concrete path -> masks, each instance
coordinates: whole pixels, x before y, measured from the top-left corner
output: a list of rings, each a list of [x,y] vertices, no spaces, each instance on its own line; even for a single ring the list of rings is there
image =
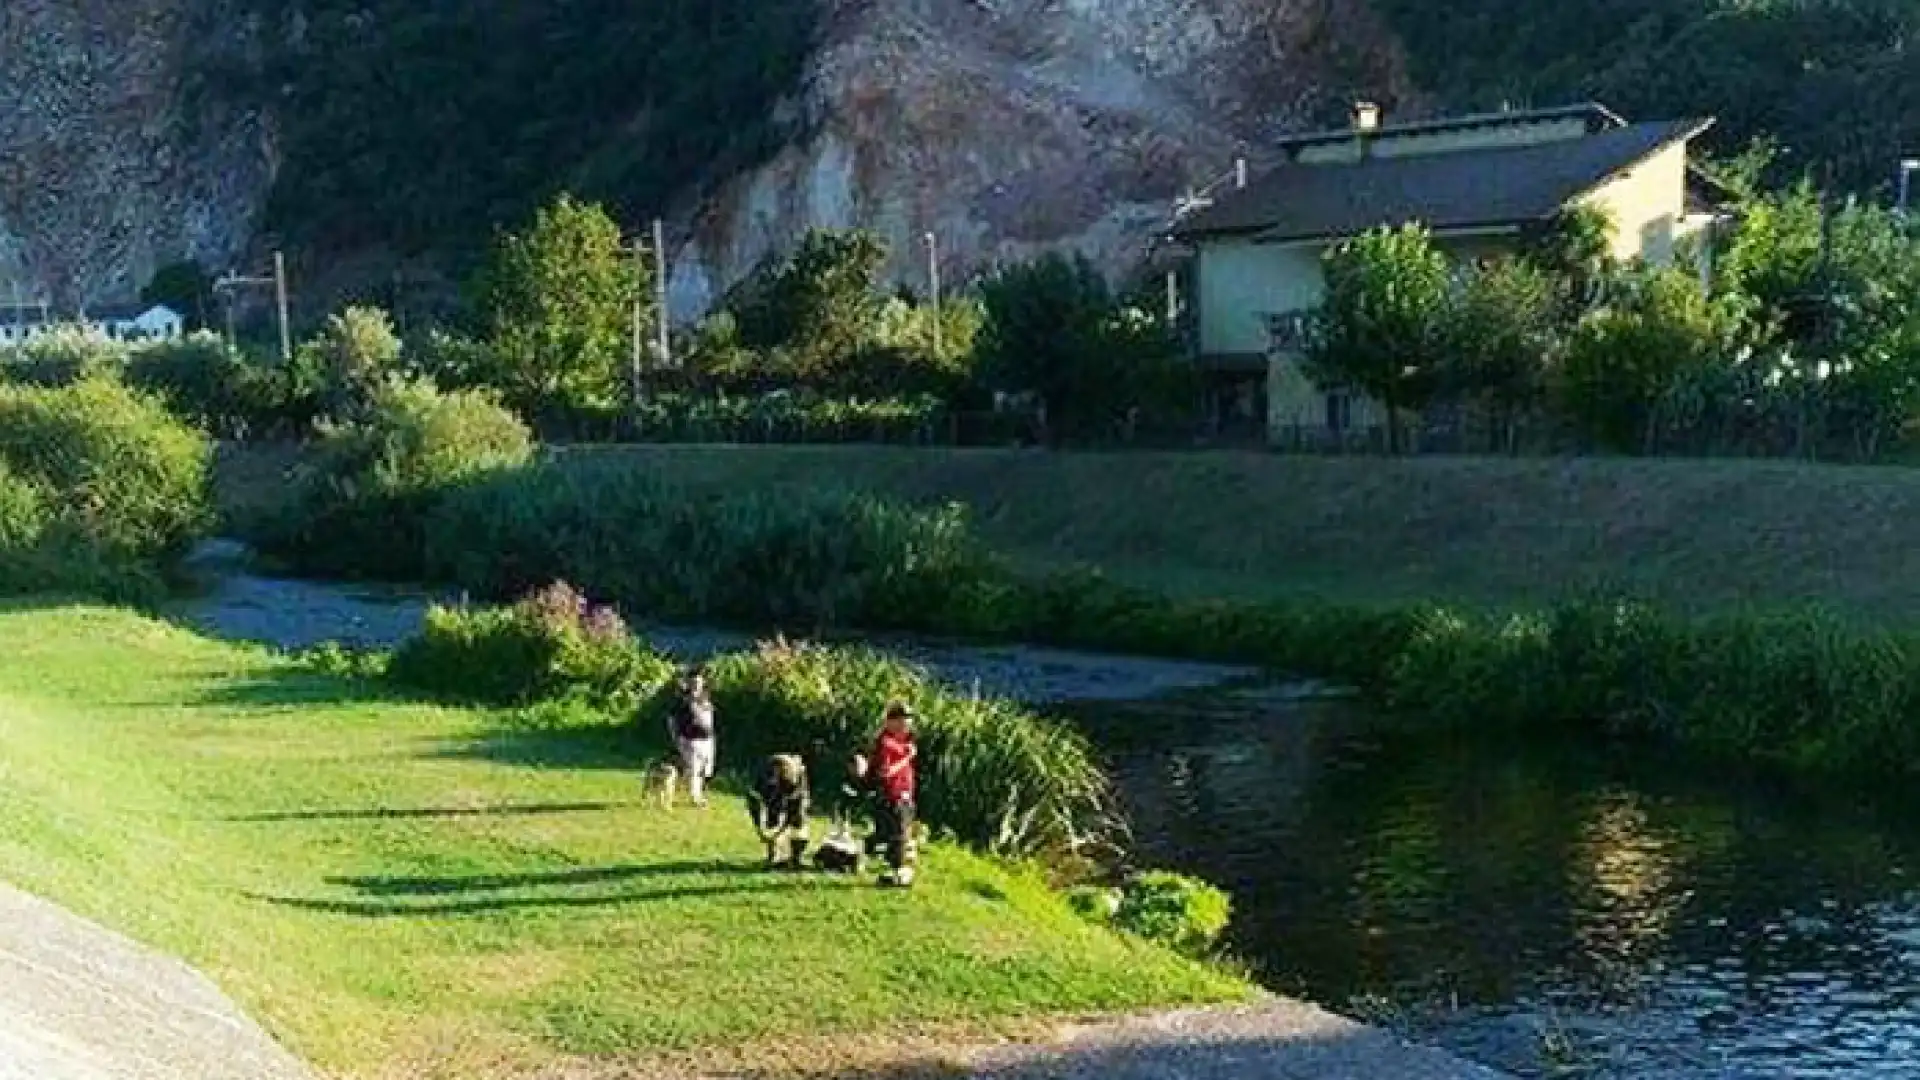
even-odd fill
[[[1284,998],[1261,1005],[1237,1009],[1191,1010],[1069,1029],[1057,1041],[1041,1046],[1012,1046],[979,1054],[968,1065],[969,1075],[980,1080],[1328,1080],[1501,1080],[1506,1075],[1462,1060],[1437,1049],[1408,1043],[1384,1031],[1367,1027],[1312,1006]]]
[[[181,963],[15,889],[0,884],[0,1080],[313,1080],[313,1074],[243,1015],[208,979]]]

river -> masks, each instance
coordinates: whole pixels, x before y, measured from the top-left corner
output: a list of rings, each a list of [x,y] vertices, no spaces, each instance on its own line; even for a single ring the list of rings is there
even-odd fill
[[[1657,752],[1625,753],[1563,739],[1387,736],[1342,705],[1284,705],[1258,715],[1170,706],[1102,706],[1072,710],[1108,752],[1143,862],[1196,874],[1232,890],[1237,907],[1228,945],[1268,985],[1380,1022],[1518,1075],[1688,1079],[1920,1077],[1920,807],[1884,795],[1810,794],[1669,760]]]

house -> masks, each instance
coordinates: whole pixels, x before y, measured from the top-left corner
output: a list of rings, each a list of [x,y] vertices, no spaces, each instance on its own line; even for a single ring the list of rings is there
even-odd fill
[[[1425,225],[1443,249],[1465,261],[1512,250],[1532,228],[1579,204],[1602,208],[1613,226],[1612,255],[1666,265],[1685,249],[1683,242],[1710,224],[1722,193],[1688,164],[1689,144],[1712,125],[1706,118],[1630,123],[1598,104],[1382,125],[1377,107],[1362,103],[1347,128],[1285,138],[1278,144],[1279,166],[1249,181],[1243,168],[1236,186],[1177,221],[1172,235],[1189,249],[1196,360],[1209,386],[1209,409],[1224,426],[1237,416],[1276,442],[1345,441],[1385,425],[1377,404],[1362,397],[1316,387],[1302,371],[1298,353],[1306,318],[1323,297],[1322,256],[1330,246],[1378,226]]]
[[[107,305],[71,316],[55,315],[47,304],[0,306],[0,348],[22,345],[49,334],[76,330],[123,342],[178,340],[186,330],[184,317],[166,305]]]

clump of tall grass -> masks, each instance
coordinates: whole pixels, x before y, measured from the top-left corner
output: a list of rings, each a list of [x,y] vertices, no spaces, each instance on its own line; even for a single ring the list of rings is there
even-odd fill
[[[744,772],[767,754],[796,751],[809,757],[819,791],[838,789],[849,757],[870,749],[886,704],[903,699],[918,711],[921,820],[973,846],[998,854],[1023,855],[1078,849],[1104,836],[1113,823],[1107,782],[1088,742],[1075,729],[1004,702],[949,693],[918,668],[867,650],[788,645],[777,641],[751,651],[720,656],[706,665],[719,719],[722,766]],[[508,609],[436,608],[420,635],[400,648],[387,666],[387,676],[409,687],[461,701],[499,704],[586,703],[567,714],[604,728],[632,725],[636,763],[647,753],[664,750],[671,664],[630,637],[611,611],[586,604],[571,586],[551,585]]]
[[[387,662],[386,675],[403,685],[454,701],[504,706],[529,705],[549,698],[575,698],[610,715],[629,716],[639,703],[666,683],[672,665],[643,646],[613,608],[593,603],[566,583],[553,583],[509,607],[481,609],[437,606],[427,611],[422,632],[402,645]]]
[[[992,577],[995,568],[956,506],[925,509],[850,493],[810,491],[697,494],[612,464],[587,461],[548,464],[507,472],[448,495],[426,525],[427,568],[432,576],[485,596],[504,597],[556,578],[566,578],[631,610],[657,617],[815,630],[838,626],[934,629],[951,593]]]

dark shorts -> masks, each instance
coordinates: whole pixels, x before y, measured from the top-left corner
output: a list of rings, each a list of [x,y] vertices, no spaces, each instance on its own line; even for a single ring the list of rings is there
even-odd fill
[[[915,864],[917,854],[913,840],[915,805],[912,799],[893,800],[882,797],[877,803],[875,816],[876,822],[875,838],[885,847],[890,865],[896,870]]]

